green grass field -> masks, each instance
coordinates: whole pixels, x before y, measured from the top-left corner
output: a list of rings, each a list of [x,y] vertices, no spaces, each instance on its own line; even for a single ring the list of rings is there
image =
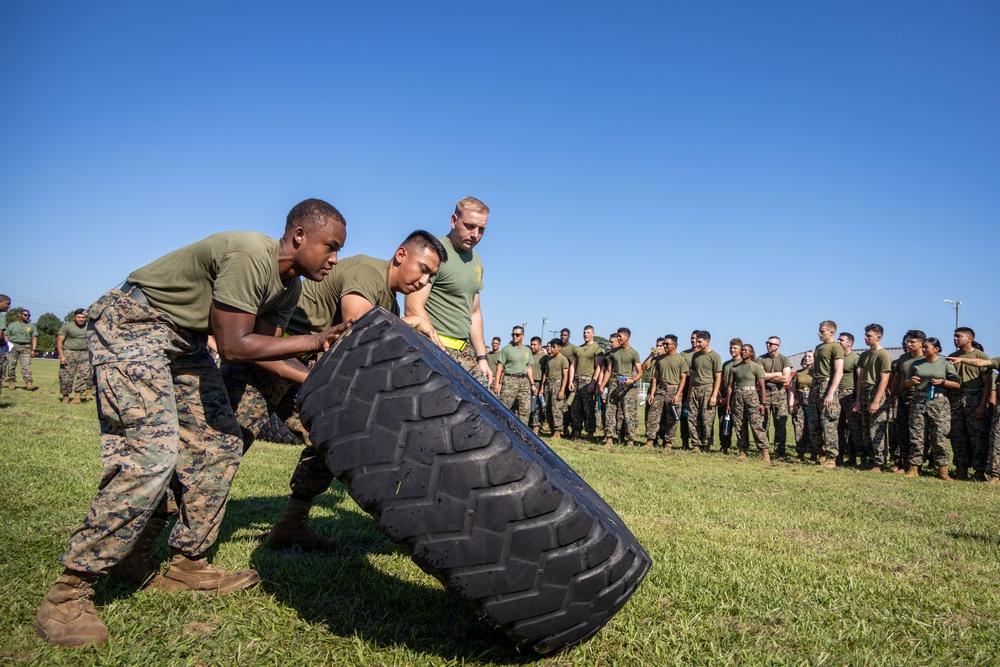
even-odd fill
[[[112,639],[101,649],[58,650],[36,638],[31,626],[36,606],[60,571],[58,556],[85,513],[100,473],[97,423],[93,404],[61,405],[57,401],[56,361],[35,361],[37,392],[2,390],[0,410],[0,664],[199,665],[603,665],[994,665],[1000,663],[1000,491],[997,487],[783,463],[766,468],[756,456],[745,462],[715,454],[557,444],[556,451],[614,507],[654,559],[652,570],[633,598],[594,639],[568,652],[541,658],[519,652],[416,566],[354,504],[339,485],[320,499],[312,514],[316,528],[341,542],[341,551],[330,557],[270,551],[261,539],[282,509],[299,448],[259,443],[247,454],[235,483],[221,536],[211,554],[215,563],[229,568],[256,567],[263,577],[259,587],[223,598],[133,591],[114,585],[99,585],[96,603]],[[165,560],[169,553],[162,538],[156,554]]]

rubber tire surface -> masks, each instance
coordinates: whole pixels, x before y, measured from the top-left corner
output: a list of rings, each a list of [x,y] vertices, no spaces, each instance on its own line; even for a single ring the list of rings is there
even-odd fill
[[[264,440],[275,443],[294,445],[304,445],[303,441],[292,431],[283,422],[276,412],[272,412],[267,421],[260,430],[257,439]]]
[[[314,368],[300,391],[300,417],[333,474],[346,485],[352,498],[377,520],[381,530],[409,551],[416,564],[474,607],[480,617],[504,630],[515,643],[544,654],[577,645],[592,636],[627,602],[651,567],[649,556],[613,510],[579,476],[495,398],[429,340],[386,311],[377,307],[358,320]]]

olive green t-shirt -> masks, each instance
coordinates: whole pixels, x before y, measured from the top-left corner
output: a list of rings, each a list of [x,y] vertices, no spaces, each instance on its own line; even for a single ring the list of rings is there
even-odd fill
[[[635,365],[642,363],[639,354],[633,346],[627,349],[620,347],[610,353],[612,375],[617,378],[624,376],[631,378],[635,375]]]
[[[7,312],[0,312],[0,331],[5,331],[7,324]]]
[[[870,349],[860,355],[859,365],[861,369],[861,377],[863,385],[877,387],[883,373],[891,373],[892,361],[891,356],[887,350],[881,348],[874,351]]]
[[[724,390],[728,385],[731,378],[731,374],[733,365],[741,361],[739,357],[731,358],[723,363],[722,368],[722,375],[720,389]]]
[[[792,366],[788,358],[779,353],[772,357],[768,355],[759,356],[756,361],[769,373],[781,373],[786,368],[791,368]],[[783,386],[783,382],[782,383],[780,378],[766,381],[767,388]]]
[[[942,356],[939,356],[933,363],[924,358],[917,358],[910,368],[909,378],[916,377],[920,379],[920,383],[915,388],[917,392],[926,391],[929,385],[929,380],[937,378],[959,382],[959,377],[955,370],[953,365]],[[948,391],[944,386],[938,385],[935,390],[940,393],[944,393]]]
[[[575,347],[576,370],[577,375],[591,377],[595,374],[596,366],[596,361],[603,353],[602,348],[595,343]]]
[[[859,363],[860,355],[852,350],[851,354],[845,354],[844,359],[843,376],[838,388],[841,390],[849,390],[853,391],[855,388],[855,372]]]
[[[395,295],[389,287],[388,276],[391,260],[382,260],[364,255],[355,255],[339,261],[321,282],[307,281],[302,288],[302,293],[287,326],[287,331],[293,335],[316,334],[342,322],[341,302],[344,295],[356,294],[398,316],[400,311]]]
[[[547,356],[544,351],[540,351],[532,355],[533,379],[534,382],[540,382],[543,370],[542,365],[542,360]]]
[[[693,386],[704,385],[713,385],[716,373],[721,373],[722,369],[722,360],[719,354],[712,349],[710,352],[706,353],[699,351],[693,354],[690,363],[691,372],[690,377]]]
[[[984,378],[992,373],[992,370],[988,368],[981,368],[962,363],[954,366],[961,383],[963,389],[975,389],[982,390],[984,386]],[[970,358],[990,360],[986,353],[977,349],[974,349],[967,353],[955,352],[949,356],[961,358]]]
[[[448,256],[447,261],[441,263],[439,271],[431,281],[431,287],[425,307],[433,326],[437,332],[460,340],[468,340],[471,333],[471,320],[474,298],[483,288],[483,266],[481,258],[475,250],[460,251],[446,235],[439,238],[443,245]]]
[[[679,385],[681,380],[681,375],[689,372],[689,367],[687,362],[681,354],[674,354],[672,355],[662,355],[653,365],[653,374],[656,378],[659,385]]]
[[[730,374],[731,372],[734,387],[751,387],[755,385],[757,381],[764,378],[764,368],[759,364],[753,361],[747,362],[740,360],[731,365]]]
[[[563,345],[562,354],[566,359],[572,363],[575,358],[575,353],[577,346],[571,343],[567,343]]]
[[[63,346],[63,350],[78,351],[84,351],[88,349],[87,342],[87,330],[86,326],[81,327],[76,324],[74,321],[63,324],[57,335],[64,337]]]
[[[797,392],[801,392],[809,390],[813,382],[813,378],[811,369],[801,369],[795,373],[793,377],[795,382]]]
[[[532,364],[532,354],[529,347],[523,345],[519,346],[508,344],[500,350],[497,361],[504,366],[504,375],[525,375],[527,371],[527,367]]]
[[[834,362],[837,359],[844,359],[844,349],[836,340],[816,346],[814,354],[813,377],[817,379],[830,378],[832,377]]]
[[[19,320],[11,322],[7,327],[6,332],[6,337],[11,343],[18,344],[27,344],[31,343],[32,339],[38,337],[38,332],[36,324],[32,322],[26,324]]]
[[[895,371],[900,374],[900,379],[899,390],[902,392],[911,392],[916,390],[907,388],[902,384],[910,377],[912,366],[916,361],[923,359],[923,355],[913,356],[909,352],[904,352],[895,362]]]
[[[285,327],[302,289],[298,278],[281,279],[277,261],[278,241],[256,232],[237,231],[219,233],[174,251],[131,273],[127,281],[141,287],[150,305],[168,316],[175,325],[203,334],[211,334],[210,311],[213,300],[247,313],[251,313],[278,327]]]
[[[546,367],[546,378],[549,383],[554,383],[555,388],[559,388],[562,381],[562,372],[564,369],[568,371],[570,363],[567,359],[560,354],[559,356],[549,356]]]

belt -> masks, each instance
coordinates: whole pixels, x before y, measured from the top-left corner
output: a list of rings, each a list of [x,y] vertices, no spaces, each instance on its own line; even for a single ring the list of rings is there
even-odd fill
[[[464,350],[468,343],[467,341],[444,335],[439,333],[438,337],[442,344],[447,348],[455,350],[460,352]]]
[[[122,283],[121,291],[126,295],[130,297],[133,300],[143,305],[150,306],[148,301],[140,286],[133,284],[127,280]]]
[[[527,374],[512,374],[514,373],[509,374],[505,372],[503,377],[521,378],[525,378]]]
[[[751,391],[757,388],[753,385],[745,386],[739,386],[739,385],[734,388],[738,391]]]
[[[785,388],[783,384],[782,385],[778,385],[768,384],[770,385],[766,385],[766,390],[771,391],[784,390]]]
[[[963,393],[971,393],[980,392],[980,393],[984,390],[981,388],[962,388],[961,391]]]

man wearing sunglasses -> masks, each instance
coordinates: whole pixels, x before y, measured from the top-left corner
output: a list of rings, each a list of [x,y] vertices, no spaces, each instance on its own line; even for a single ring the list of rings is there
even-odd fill
[[[535,392],[534,378],[532,365],[533,359],[531,349],[523,345],[524,333],[523,327],[515,326],[512,330],[510,343],[499,352],[494,384],[494,393],[499,396],[501,402],[519,418],[524,424],[528,425],[531,399]]]

